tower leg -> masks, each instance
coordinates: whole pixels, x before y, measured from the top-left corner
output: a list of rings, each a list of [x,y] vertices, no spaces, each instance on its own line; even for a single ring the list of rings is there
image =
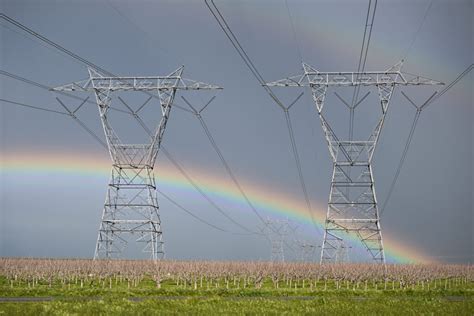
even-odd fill
[[[159,207],[156,196],[156,187],[152,167],[145,165],[126,164],[122,165],[113,164],[112,172],[100,225],[94,259],[106,259],[119,258],[131,238],[126,235],[132,235],[135,241],[144,243],[143,251],[151,254],[150,258],[155,260],[163,257],[164,255]],[[127,145],[129,150],[133,145]]]
[[[320,262],[323,263],[340,261],[340,254],[345,251],[347,234],[356,235],[365,247],[373,261],[377,263],[385,263],[385,258],[379,217],[371,164],[369,160],[361,161],[360,157],[367,145],[361,142],[354,142],[350,141],[340,145],[351,158],[351,162],[344,161],[334,162],[333,171],[327,214],[325,222],[325,229]]]

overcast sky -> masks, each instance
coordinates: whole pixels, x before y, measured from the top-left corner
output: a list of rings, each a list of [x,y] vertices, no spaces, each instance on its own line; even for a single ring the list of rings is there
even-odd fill
[[[184,64],[184,77],[220,85],[225,88],[204,113],[207,124],[226,159],[244,188],[257,187],[299,201],[303,199],[283,113],[262,89],[246,67],[202,1],[101,1],[1,0],[0,7],[2,12],[75,53],[116,74],[127,75],[165,75]],[[451,262],[473,262],[474,245],[473,188],[473,74],[466,77],[423,112],[397,185],[382,219],[383,232],[398,243],[409,246],[436,260]],[[356,71],[360,52],[368,1],[306,1],[288,0],[288,8],[283,0],[253,1],[229,1],[215,0],[235,34],[265,79],[271,81],[301,72],[300,54],[305,62],[322,71]],[[73,173],[8,171],[3,168],[0,172],[0,256],[92,257],[108,179],[107,174],[86,175]],[[449,83],[473,61],[473,2],[457,0],[390,1],[379,0],[367,60],[366,70],[384,70],[405,57],[404,71],[418,74]],[[1,155],[38,155],[90,157],[107,162],[107,152],[71,120],[54,114],[26,109],[2,103],[0,107]],[[269,259],[270,245],[262,238],[220,233],[198,222],[178,210],[166,200],[159,200],[167,258],[181,259]],[[88,74],[85,66],[28,35],[2,20],[0,24],[0,69],[51,86],[55,86],[87,78]],[[332,169],[327,147],[309,92],[290,111],[306,184],[316,212],[325,212]],[[165,135],[164,145],[193,176],[192,170],[230,180],[195,117],[174,107]],[[374,168],[378,201],[385,201],[415,113],[397,88],[375,156]],[[0,98],[61,110],[51,93],[0,75]],[[176,200],[212,223],[233,231],[243,232],[214,210],[196,192],[170,192]],[[375,89],[356,113],[356,135],[367,135],[380,112]],[[325,100],[329,118],[340,135],[348,135],[348,114],[331,90]],[[222,199],[217,202],[253,231],[261,224],[251,211],[235,210],[232,204]],[[127,141],[135,142],[143,135],[136,122],[117,116],[117,128]],[[88,103],[78,114],[92,130],[102,137],[97,108]],[[438,87],[403,88],[415,101],[421,103]],[[304,239],[320,244],[322,238],[307,225],[296,223]],[[297,96],[300,90],[279,89],[275,92],[286,102]],[[187,94],[193,103],[202,104],[215,93]],[[160,164],[173,167],[160,155],[155,169],[159,180]],[[128,100],[138,105],[145,96],[130,96]],[[340,93],[349,99],[353,91],[349,89]],[[293,17],[295,35],[291,28],[288,9]],[[153,112],[147,112],[148,123],[154,119]],[[69,104],[76,107],[78,100],[68,99]],[[431,6],[421,28],[421,22],[431,2]],[[276,217],[262,209],[262,215]]]

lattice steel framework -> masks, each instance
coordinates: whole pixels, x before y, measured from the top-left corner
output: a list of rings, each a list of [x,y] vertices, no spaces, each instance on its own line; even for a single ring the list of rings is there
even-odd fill
[[[344,239],[344,233],[355,234],[365,247],[374,261],[380,263],[385,263],[385,259],[382,235],[375,191],[373,171],[371,162],[386,116],[395,86],[400,85],[435,85],[443,83],[428,78],[401,72],[402,61],[384,71],[362,72],[321,72],[303,62],[304,74],[287,78],[266,84],[267,86],[286,87],[309,87],[318,113],[333,163],[333,170],[325,226],[320,262],[337,262],[342,252],[347,251]],[[375,86],[378,91],[378,95],[381,107],[381,115],[375,127],[367,140],[342,140],[338,138],[323,114],[323,110],[328,87],[354,87],[356,86]]]
[[[284,250],[284,246],[285,240],[289,232],[289,220],[280,220],[267,218],[264,222],[265,226],[260,229],[264,235],[270,243],[271,247],[271,262],[285,262]]]
[[[143,252],[150,252],[150,257],[155,260],[164,257],[164,248],[155,181],[153,170],[177,90],[199,90],[222,89],[217,86],[182,78],[183,66],[167,76],[143,77],[108,77],[89,67],[89,79],[61,86],[52,90],[59,91],[65,91],[94,92],[112,163],[112,169],[102,216],[99,229],[94,258],[118,258],[128,243],[125,234],[137,235],[136,241],[144,243]],[[160,100],[161,118],[148,144],[124,144],[119,138],[108,120],[108,114],[112,101],[112,93],[120,91],[143,91]]]
[[[300,260],[303,262],[314,262],[316,250],[319,247],[315,244],[304,240],[297,240],[296,243],[300,250]]]
[[[349,251],[348,251],[351,247],[347,245],[347,243],[343,240],[342,239],[339,243],[338,247],[334,255],[335,255],[334,262],[341,263],[345,263],[349,262]]]

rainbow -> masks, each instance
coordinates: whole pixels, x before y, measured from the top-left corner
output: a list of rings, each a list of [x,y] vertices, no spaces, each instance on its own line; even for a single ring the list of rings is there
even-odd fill
[[[349,48],[354,48],[357,53],[361,43],[362,33],[362,24],[355,28],[339,23],[331,23],[331,32],[327,31],[326,22],[330,18],[320,14],[318,18],[314,19],[314,12],[304,11],[292,6],[291,11],[296,23],[297,36],[293,39],[290,32],[290,22],[285,15],[282,21],[282,16],[266,14],[247,15],[251,20],[246,24],[253,25],[261,25],[263,19],[271,25],[273,31],[266,34],[273,40],[282,41],[281,34],[288,34],[286,41],[295,46],[295,55],[297,46],[302,45],[302,59],[320,70],[320,65],[310,57],[315,55],[319,59],[322,52],[336,53],[347,60],[348,56],[354,56],[353,64],[356,65],[356,55]],[[110,168],[110,162],[103,156],[95,156],[88,154],[66,154],[57,152],[46,154],[35,152],[16,152],[14,153],[0,153],[0,174],[8,172],[18,173],[25,172],[31,175],[49,175],[53,173],[73,174],[87,178],[94,177],[105,178],[109,176]],[[302,202],[286,194],[253,182],[246,182],[244,186],[246,193],[258,209],[268,214],[288,217],[308,227],[313,225],[311,218]],[[212,171],[195,168],[191,168],[190,172],[194,178],[198,179],[203,190],[210,195],[219,197],[242,206],[239,210],[246,210],[245,203],[238,191],[225,177],[220,177]],[[407,262],[423,263],[434,261],[415,247],[398,241],[385,233],[384,238],[386,254],[391,261],[398,262]],[[166,191],[182,193],[188,193],[194,190],[180,175],[172,166],[160,165],[157,169],[157,177],[161,187]],[[393,64],[401,58],[401,54],[405,47],[399,47],[400,53],[395,50],[391,37],[382,37],[372,44],[373,48],[379,54],[370,57],[371,64],[385,64],[385,59],[393,60]],[[419,54],[415,52],[407,58],[417,64],[426,65],[440,64],[432,57]],[[320,230],[323,226],[326,206],[320,203],[311,203],[315,206],[314,217]],[[305,42],[313,43],[317,38],[318,44],[318,50],[312,50],[309,55]],[[143,13],[155,14],[153,9]],[[298,67],[293,74],[301,73]],[[305,27],[301,27],[300,23],[306,23]],[[445,66],[446,72],[451,69]]]
[[[49,176],[55,173],[72,174],[84,177],[108,177],[110,172],[110,162],[103,156],[53,152],[48,154],[20,152],[13,153],[0,153],[0,173],[26,173],[30,176],[39,175],[45,175]],[[281,192],[277,192],[258,184],[242,182],[247,195],[258,210],[263,211],[262,215],[273,215],[287,217],[307,227],[313,226],[313,222],[303,203]],[[246,210],[245,201],[236,188],[226,178],[201,169],[194,168],[188,170],[195,179],[199,179],[200,187],[208,194],[241,205],[240,210]],[[388,261],[398,263],[427,263],[433,261],[419,250],[399,242],[385,234],[384,239],[386,254]],[[181,175],[174,167],[164,164],[160,164],[156,171],[158,182],[163,191],[190,194],[194,189]],[[326,206],[321,204],[313,203],[316,207],[313,215],[317,228],[322,232]],[[351,242],[358,244],[353,236]]]

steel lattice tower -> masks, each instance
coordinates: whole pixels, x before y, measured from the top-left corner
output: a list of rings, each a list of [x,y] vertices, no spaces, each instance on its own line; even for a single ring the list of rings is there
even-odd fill
[[[167,76],[143,77],[114,77],[106,76],[89,67],[89,79],[54,88],[55,91],[65,91],[94,92],[112,163],[111,177],[108,187],[95,250],[94,259],[101,258],[116,258],[120,256],[127,243],[126,234],[136,235],[136,241],[145,243],[143,251],[150,253],[150,257],[155,260],[163,257],[164,253],[160,215],[156,192],[156,187],[153,170],[177,90],[198,90],[221,89],[217,86],[185,79],[181,77],[184,67],[181,67]],[[138,91],[145,92],[155,97],[159,100],[161,112],[161,119],[148,144],[123,144],[108,120],[108,112],[111,106],[113,93],[120,91]]]
[[[264,222],[265,226],[260,229],[264,235],[270,243],[271,247],[271,262],[285,262],[284,251],[284,245],[285,239],[289,232],[289,220],[280,220],[267,218]]]
[[[269,86],[286,87],[310,87],[312,95],[333,163],[333,169],[320,262],[336,262],[343,248],[347,247],[344,242],[344,233],[355,234],[365,247],[374,261],[380,263],[385,263],[384,250],[372,168],[372,159],[385,119],[394,90],[397,85],[435,85],[443,83],[427,78],[401,72],[402,61],[384,71],[360,72],[321,72],[303,62],[303,74],[265,84]],[[381,107],[381,112],[378,122],[367,140],[342,140],[338,138],[323,114],[326,92],[329,87],[355,87],[358,86],[376,86]]]
[[[318,246],[310,242],[308,242],[303,240],[299,241],[300,240],[296,241],[297,246],[299,247],[301,251],[301,255],[300,260],[303,262],[314,262],[315,253]]]

